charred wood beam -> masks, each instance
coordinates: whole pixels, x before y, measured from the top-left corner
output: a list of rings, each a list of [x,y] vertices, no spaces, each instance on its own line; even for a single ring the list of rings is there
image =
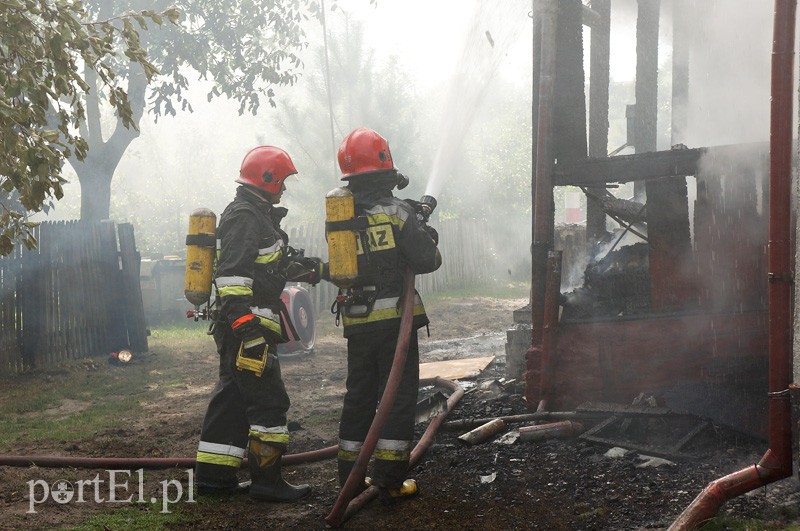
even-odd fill
[[[606,214],[633,222],[646,222],[646,205],[636,201],[632,200],[621,199],[614,196],[605,188],[595,187],[591,188],[581,187],[582,191],[586,194],[588,200],[592,203],[597,203],[605,215]]]
[[[576,186],[599,185],[610,183],[623,183],[668,177],[683,177],[696,174],[699,159],[706,153],[707,148],[697,148],[693,149],[662,151],[641,153],[611,157],[559,162],[554,169],[553,184],[557,186],[572,185]]]
[[[582,24],[591,28],[594,28],[601,24],[602,20],[600,13],[588,6],[584,5],[582,8]]]
[[[660,151],[618,156],[565,160],[559,161],[554,168],[553,179],[554,186],[596,186],[611,183],[624,183],[636,181],[644,181],[672,177],[684,177],[698,174],[700,160],[706,157],[722,160],[730,159],[743,152],[768,153],[768,143],[749,144]]]

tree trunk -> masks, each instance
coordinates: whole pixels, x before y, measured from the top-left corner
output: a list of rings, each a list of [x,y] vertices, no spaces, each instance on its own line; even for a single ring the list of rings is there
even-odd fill
[[[108,171],[100,165],[93,165],[87,156],[87,161],[73,166],[78,176],[81,187],[81,211],[80,216],[81,220],[94,221],[109,219],[110,214],[111,183],[114,171]],[[104,152],[108,151],[105,146],[94,151]],[[121,152],[116,158],[117,163],[121,158]]]
[[[103,138],[100,116],[98,92],[99,88],[95,82],[95,89],[87,96],[86,107],[87,118],[81,129],[81,135],[87,140],[89,147],[87,157],[82,161],[78,161],[74,156],[70,158],[70,163],[77,175],[81,186],[81,219],[89,221],[108,219],[110,214],[111,184],[115,170],[129,145],[139,134],[138,130],[125,128],[121,120],[117,120],[113,132],[106,142]],[[132,111],[133,121],[138,125],[144,111],[146,79],[142,71],[130,74],[127,92]],[[89,82],[97,80],[92,71],[87,71],[86,78]]]

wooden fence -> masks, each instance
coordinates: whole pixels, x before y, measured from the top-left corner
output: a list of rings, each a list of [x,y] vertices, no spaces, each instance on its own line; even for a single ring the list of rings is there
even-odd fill
[[[45,367],[69,359],[103,355],[125,348],[138,352],[147,351],[147,333],[144,322],[139,276],[140,255],[136,249],[132,224],[92,223],[73,221],[41,223],[33,231],[39,243],[36,249],[17,248],[11,255],[0,259],[0,373],[7,374]]]

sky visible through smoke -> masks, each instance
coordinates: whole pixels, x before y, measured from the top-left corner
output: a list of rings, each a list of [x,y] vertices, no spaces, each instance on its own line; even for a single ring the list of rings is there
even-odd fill
[[[452,176],[455,160],[461,151],[465,136],[471,127],[475,114],[480,107],[488,87],[511,46],[517,43],[525,28],[531,24],[528,8],[523,3],[506,1],[494,4],[480,3],[474,5],[472,16],[461,39],[462,45],[445,100],[446,104],[442,118],[443,125],[438,146],[425,193],[437,197],[444,183]]]
[[[689,121],[685,144],[691,146],[716,145],[767,141],[769,136],[770,84],[770,62],[771,58],[773,3],[744,0],[706,0],[694,3],[695,14],[688,13],[691,33],[694,37],[691,43],[690,62],[690,87],[688,111]]]
[[[367,43],[380,61],[394,56],[409,86],[421,94],[441,92],[449,86],[448,107],[422,110],[427,122],[442,129],[430,133],[443,147],[427,146],[430,151],[444,153],[439,159],[437,174],[453,174],[445,165],[471,127],[487,85],[498,75],[520,84],[530,79],[530,5],[509,0],[498,3],[485,0],[456,0],[380,2],[375,6],[364,0],[338,0],[337,9],[365,21]],[[221,99],[206,102],[209,84],[190,74],[193,83],[188,91],[194,110],[155,121],[149,113],[141,120],[141,136],[134,141],[118,167],[112,185],[112,216],[116,217],[113,202],[123,194],[132,202],[121,209],[129,212],[167,203],[174,204],[176,232],[197,204],[187,204],[212,182],[215,190],[202,196],[202,206],[219,213],[233,196],[234,180],[242,157],[247,150],[263,142],[282,146],[282,134],[269,124],[276,111],[263,104],[258,116],[238,115],[237,104]],[[73,219],[79,217],[80,187],[73,172],[67,167],[65,173],[70,182],[65,187],[65,195],[48,219]],[[321,44],[320,28],[308,27],[310,50]],[[329,29],[335,32],[336,16],[329,14]],[[316,74],[306,71],[297,83],[301,88],[305,77]],[[426,181],[429,175],[419,174],[412,178]],[[291,87],[279,87],[278,93],[295,90]],[[299,168],[299,182],[303,181],[303,168]],[[322,197],[313,208],[322,208]],[[287,192],[287,201],[292,202],[292,194]]]
[[[380,59],[396,56],[401,73],[428,106],[417,110],[426,119],[420,126],[432,159],[414,179],[428,181],[425,192],[438,197],[445,185],[452,194],[488,193],[484,190],[460,187],[454,159],[462,158],[470,135],[482,134],[486,126],[485,92],[497,87],[499,77],[506,83],[527,84],[521,90],[530,97],[531,37],[530,2],[474,0],[413,0],[378,2],[377,7],[364,0],[339,0],[337,8],[365,21],[366,41]],[[195,111],[161,119],[156,123],[149,114],[141,122],[141,136],[134,142],[119,165],[112,186],[112,216],[123,222],[128,215],[146,219],[148,211],[168,205],[174,219],[176,249],[179,249],[189,212],[201,205],[219,213],[233,196],[237,170],[245,151],[263,141],[281,146],[284,139],[271,123],[273,111],[265,104],[257,117],[237,114],[237,104],[221,99],[205,102],[208,85],[198,80],[189,90]],[[769,75],[772,3],[744,0],[702,0],[688,12],[692,32],[688,126],[681,141],[690,147],[768,140],[769,108]],[[635,46],[636,0],[616,0],[612,3],[611,80],[616,83],[632,84],[635,73]],[[673,2],[662,2],[661,37],[659,60],[659,105],[664,110],[659,116],[659,149],[668,149],[671,69]],[[69,169],[65,173],[72,182],[65,187],[65,196],[48,219],[76,219],[79,215],[80,187]],[[612,127],[609,150],[619,146],[620,119]],[[320,44],[319,28],[309,28],[310,49]],[[610,102],[619,107],[635,102],[632,92],[625,100]],[[322,210],[322,196],[315,204],[303,204],[301,208]],[[286,197],[290,207],[295,208],[291,192]],[[502,101],[502,92],[488,98]],[[303,183],[304,169],[300,168],[299,182]],[[332,14],[328,23],[336,25],[336,17]]]

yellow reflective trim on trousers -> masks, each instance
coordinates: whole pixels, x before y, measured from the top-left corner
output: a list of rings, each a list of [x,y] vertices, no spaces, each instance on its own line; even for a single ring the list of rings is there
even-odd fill
[[[268,264],[280,260],[282,254],[281,250],[276,252],[259,256],[256,258],[255,263],[260,264]]]
[[[373,310],[368,316],[355,318],[342,315],[343,323],[346,326],[368,323],[391,319],[400,318],[401,314],[399,310],[395,308],[387,308],[389,309]],[[414,316],[423,315],[425,312],[424,305],[420,304],[415,304],[413,314]]]
[[[340,448],[337,453],[337,457],[339,460],[348,461],[354,462],[358,456],[359,452],[357,451],[352,451],[344,450]]]
[[[377,459],[387,461],[404,461],[408,460],[410,456],[410,452],[407,450],[396,450],[380,449],[376,449],[373,456]]]
[[[249,437],[259,440],[263,442],[271,443],[288,444],[289,440],[289,433],[274,433],[256,432],[251,430],[249,433]]]
[[[252,288],[245,286],[227,286],[225,287],[220,287],[218,290],[220,297],[233,296],[252,296],[253,294]]]
[[[238,468],[241,466],[242,458],[227,455],[215,454],[198,451],[196,456],[196,460],[198,463],[202,463],[233,467]]]

